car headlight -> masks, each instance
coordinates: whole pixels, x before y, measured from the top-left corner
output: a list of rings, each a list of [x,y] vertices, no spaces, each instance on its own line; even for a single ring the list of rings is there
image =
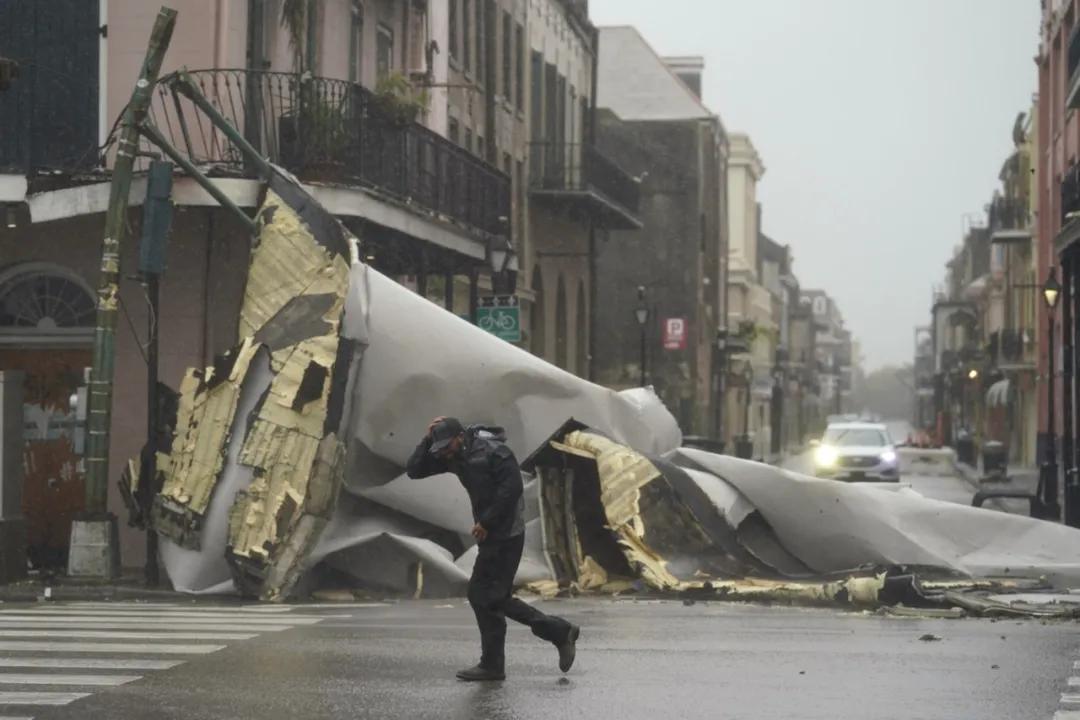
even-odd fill
[[[835,448],[823,445],[818,447],[815,453],[815,458],[816,464],[820,467],[831,467],[835,465],[838,458],[838,454]]]
[[[884,463],[891,464],[897,461],[897,457],[895,451],[891,450],[887,450],[880,454],[880,458]]]

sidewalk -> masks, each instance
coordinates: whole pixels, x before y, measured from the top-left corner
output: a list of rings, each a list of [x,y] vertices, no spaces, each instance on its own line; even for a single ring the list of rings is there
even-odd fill
[[[967,464],[956,462],[958,474],[976,490],[997,490],[1013,492],[1036,493],[1039,479],[1039,471],[1037,467],[1011,466],[1007,469],[1007,479],[1003,481],[984,481],[981,469]],[[1030,503],[1023,499],[997,498],[986,502],[984,506],[997,508],[1004,511],[1027,516],[1030,511]]]
[[[48,600],[65,601],[116,600],[173,601],[182,600],[191,603],[196,599],[191,595],[164,588],[148,588],[141,571],[130,571],[109,582],[95,581],[58,575],[43,576],[37,575],[4,585],[0,583],[0,602],[32,602]],[[221,596],[212,596],[205,599],[220,602]]]

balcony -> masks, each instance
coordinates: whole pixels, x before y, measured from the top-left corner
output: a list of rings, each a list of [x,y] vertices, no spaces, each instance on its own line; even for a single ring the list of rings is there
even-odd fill
[[[998,367],[1002,369],[1018,369],[1034,367],[1034,360],[1029,351],[1033,349],[1033,333],[1026,329],[1009,329],[1001,331],[998,349],[997,362]]]
[[[589,144],[535,142],[530,144],[530,193],[533,198],[579,209],[590,214],[603,227],[618,230],[634,230],[644,227],[638,217],[639,195],[638,183],[616,164],[602,155],[596,148]]]
[[[207,70],[190,72],[193,82],[222,115],[263,155],[303,180],[362,187],[383,199],[488,236],[507,234],[506,219],[510,217],[511,178],[413,120],[398,107],[357,83],[321,78],[305,78],[289,73],[236,70]],[[162,87],[152,106],[151,120],[173,145],[216,175],[249,177],[255,175],[238,149],[191,109],[189,102]]]
[[[991,237],[991,243],[997,244],[1030,242],[1032,236],[1030,226],[1030,216],[1026,202],[1018,198],[999,197],[995,198],[989,209],[989,222]]]

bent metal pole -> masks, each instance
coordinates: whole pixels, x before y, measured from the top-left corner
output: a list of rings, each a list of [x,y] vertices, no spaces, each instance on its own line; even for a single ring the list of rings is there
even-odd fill
[[[127,234],[127,215],[131,182],[139,140],[139,126],[147,114],[155,84],[174,29],[177,12],[163,6],[159,11],[152,30],[144,63],[130,101],[122,115],[120,137],[114,165],[104,232],[97,297],[96,322],[92,365],[88,395],[88,432],[86,462],[86,513],[90,516],[101,516],[107,512],[108,462],[115,351],[115,331],[117,320],[122,251]]]

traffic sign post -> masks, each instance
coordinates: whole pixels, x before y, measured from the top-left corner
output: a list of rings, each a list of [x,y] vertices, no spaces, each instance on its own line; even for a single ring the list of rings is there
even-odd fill
[[[520,320],[520,308],[518,299],[516,295],[500,295],[480,298],[477,310],[477,326],[503,340],[512,343],[518,343],[522,340]]]

